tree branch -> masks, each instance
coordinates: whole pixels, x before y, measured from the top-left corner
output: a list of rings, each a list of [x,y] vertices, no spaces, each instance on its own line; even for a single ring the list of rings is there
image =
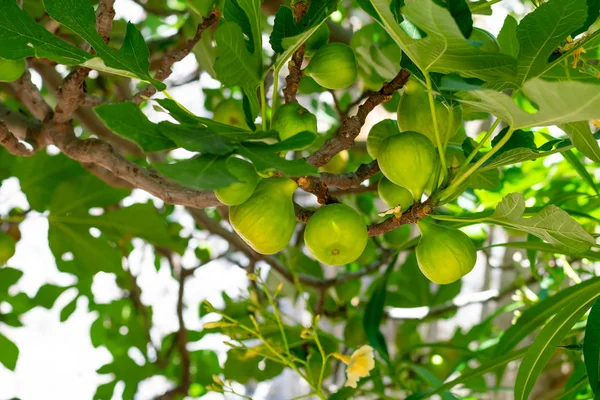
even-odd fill
[[[38,88],[31,82],[31,75],[28,69],[26,69],[23,75],[19,79],[14,82],[10,83],[10,85],[14,91],[16,96],[19,100],[31,113],[35,118],[41,121],[45,120],[53,111],[43,98]]]
[[[286,82],[286,86],[283,90],[285,103],[296,102],[296,95],[300,81],[303,75],[302,66],[305,50],[305,44],[303,43],[294,53],[291,59],[288,63],[288,67],[289,73],[285,80]],[[292,5],[296,23],[305,15],[308,9],[308,4],[303,1],[299,1]],[[279,95],[275,92],[274,97]]]
[[[163,81],[169,77],[172,72],[171,68],[175,63],[180,61],[184,58],[191,52],[193,48],[200,40],[204,31],[214,24],[219,20],[220,14],[219,10],[214,10],[211,15],[203,19],[202,23],[197,28],[195,36],[187,41],[185,45],[171,54],[164,57],[154,77],[155,80]],[[148,85],[145,89],[137,93],[132,100],[134,103],[139,104],[156,93],[158,91],[152,85]]]
[[[317,151],[307,158],[307,162],[313,166],[320,167],[326,164],[336,154],[353,146],[355,138],[359,135],[361,129],[364,124],[369,113],[378,105],[390,99],[394,92],[404,86],[410,76],[410,72],[406,70],[402,69],[392,81],[383,85],[379,91],[370,95],[364,103],[359,106],[356,116],[344,119],[340,130],[331,138]]]
[[[14,155],[28,157],[34,155],[36,152],[28,148],[22,143],[12,134],[4,123],[0,121],[0,144],[8,150],[8,152]]]

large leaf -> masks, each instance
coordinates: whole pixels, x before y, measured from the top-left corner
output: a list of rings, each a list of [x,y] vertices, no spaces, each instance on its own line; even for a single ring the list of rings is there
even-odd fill
[[[110,68],[129,72],[139,79],[152,83],[157,89],[162,90],[166,88],[163,83],[152,78],[149,73],[149,50],[141,34],[133,24],[128,23],[126,34],[122,47],[118,50],[108,46],[96,29],[96,17],[91,3],[87,0],[43,0],[47,13],[58,22],[70,29],[89,43],[94,49],[105,66]],[[98,60],[94,58],[89,66],[93,68],[99,67]]]
[[[525,202],[522,194],[517,193],[513,193],[506,196],[497,207],[495,212],[486,220],[529,233],[559,248],[563,248],[570,249],[575,252],[586,252],[595,242],[594,238],[588,233],[565,211],[553,205],[547,206],[538,213],[528,218],[523,218],[523,214],[525,210]]]
[[[583,154],[595,162],[600,162],[600,147],[596,139],[591,132],[589,124],[587,121],[581,121],[577,122],[567,123],[560,126],[560,127],[570,138],[574,146]]]
[[[495,81],[510,80],[516,74],[516,60],[508,55],[500,53],[487,53],[474,46],[465,38],[448,10],[435,4],[432,0],[406,0],[406,6],[402,8],[403,15],[426,33],[428,37],[421,39],[414,39],[399,25],[390,8],[390,0],[371,0],[372,5],[380,16],[382,25],[403,51],[421,70],[429,72],[452,73],[457,73],[463,76],[477,78],[488,81]]]
[[[286,175],[291,176],[314,175],[318,173],[318,169],[301,159],[289,160],[284,158],[279,155],[280,148],[279,144],[271,146],[261,143],[244,143],[238,147],[237,152],[241,155],[251,160],[257,170],[262,172],[277,171],[281,172]]]
[[[600,292],[585,292],[574,298],[572,302],[565,304],[561,311],[541,330],[525,355],[522,361],[517,374],[514,393],[516,400],[526,400],[534,386],[537,379],[554,353],[556,348],[575,323],[585,314],[595,300],[600,294]]]
[[[592,308],[588,317],[583,346],[583,350],[588,379],[591,387],[596,397],[600,396],[600,300],[596,300]]]
[[[14,371],[15,369],[19,353],[19,350],[17,346],[5,336],[0,332],[0,363],[4,365],[8,370]]]
[[[120,102],[122,103],[107,104],[96,107],[95,111],[108,127],[120,136],[136,142],[145,152],[151,152],[169,149],[176,147],[175,143],[171,140],[163,135],[157,125],[149,121],[145,114],[142,112],[138,106],[131,102]]]
[[[171,164],[154,164],[154,167],[165,176],[188,187],[200,190],[222,188],[239,181],[227,171],[227,157],[215,155],[202,155],[191,159]]]
[[[586,0],[551,0],[542,4],[522,19],[517,29],[517,35],[520,47],[518,62],[518,73],[516,77],[516,82],[519,86],[529,79],[539,76],[547,69],[549,57],[574,29],[582,26],[587,17],[587,7]]]
[[[62,64],[80,64],[93,57],[82,50],[63,41],[50,33],[36,22],[26,13],[17,6],[17,2],[10,0],[0,0],[0,53],[0,57],[13,60],[34,56],[38,58],[47,58]]]
[[[520,49],[520,45],[517,36],[517,31],[518,23],[514,17],[508,14],[504,22],[502,29],[500,31],[497,39],[502,53],[509,55],[517,59]]]
[[[240,86],[244,88],[249,88],[256,89],[259,85],[261,74],[261,59],[254,54],[248,51],[245,44],[243,31],[238,24],[231,22],[227,22],[220,25],[215,34],[215,40],[217,44],[217,58],[215,64],[215,69],[218,78],[224,85],[229,87]]]
[[[549,126],[600,118],[600,85],[571,81],[550,82],[535,78],[526,82],[523,87],[523,92],[530,102],[537,105],[538,112],[530,113],[520,108],[510,96],[493,90],[477,90],[460,93],[461,101],[477,110],[488,112],[502,119],[513,129],[520,129],[538,126]]]

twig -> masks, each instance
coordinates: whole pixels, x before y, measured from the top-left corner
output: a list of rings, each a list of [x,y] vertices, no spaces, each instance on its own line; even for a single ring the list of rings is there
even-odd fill
[[[14,155],[28,157],[34,155],[36,152],[28,148],[22,143],[12,134],[4,123],[0,121],[0,144],[8,150],[8,152]]]
[[[302,66],[305,50],[305,44],[303,43],[294,53],[291,59],[288,63],[288,67],[289,73],[285,80],[287,85],[283,90],[285,103],[296,102],[296,95],[300,81],[303,75]],[[308,9],[308,4],[302,1],[298,1],[293,6],[293,10],[296,22],[297,24],[306,13]],[[275,97],[278,94],[274,94]]]
[[[380,171],[377,161],[375,160],[368,164],[363,164],[353,173],[336,174],[326,173],[320,173],[320,181],[329,187],[335,187],[341,189],[347,189],[360,187],[361,183],[370,178],[378,172]]]
[[[23,75],[17,80],[10,84],[14,91],[16,96],[31,113],[35,118],[41,121],[45,120],[53,111],[43,98],[39,90],[31,81],[31,75],[28,69],[26,69]]]
[[[379,91],[370,95],[364,103],[359,106],[356,116],[344,119],[340,130],[331,138],[317,151],[307,158],[307,162],[312,165],[318,167],[325,165],[335,155],[341,151],[349,148],[353,146],[355,138],[359,135],[361,129],[364,124],[369,113],[378,105],[390,99],[394,92],[404,86],[410,76],[410,72],[406,70],[402,69],[392,81],[383,85]]]
[[[169,77],[172,73],[171,67],[177,62],[181,61],[184,58],[190,53],[195,45],[199,42],[204,31],[214,24],[219,20],[220,14],[219,10],[215,10],[198,25],[194,38],[188,40],[182,48],[163,58],[159,67],[154,77],[155,80],[163,81]],[[138,105],[156,93],[156,88],[149,84],[145,89],[139,92],[133,97],[132,101]]]

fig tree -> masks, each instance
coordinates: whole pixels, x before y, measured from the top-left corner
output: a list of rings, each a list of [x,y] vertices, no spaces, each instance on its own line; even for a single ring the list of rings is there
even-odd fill
[[[306,245],[309,250],[318,261],[328,265],[345,265],[358,259],[364,251],[369,238],[366,226],[360,214],[350,207],[343,204],[331,204],[320,208],[307,222],[304,237]]]
[[[304,71],[305,75],[312,77],[317,83],[326,88],[336,90],[347,88],[355,82],[357,78],[357,63],[355,54],[351,47],[342,43],[336,42],[325,45],[317,51]]]
[[[233,99],[226,99],[221,102],[215,107],[213,115],[213,120],[217,122],[243,129],[249,130],[241,101]]]
[[[369,154],[373,159],[377,159],[377,153],[382,141],[386,139],[387,137],[399,134],[400,132],[396,121],[390,119],[386,119],[379,122],[372,127],[368,135],[367,142],[367,150]]]
[[[379,166],[383,174],[392,182],[409,190],[413,196],[414,201],[420,201],[425,187],[434,170],[436,159],[436,152],[434,147],[430,140],[425,136],[415,132],[405,132],[389,137],[382,142],[378,152],[378,160]]]
[[[0,82],[11,82],[15,81],[21,77],[25,71],[26,67],[26,63],[24,59],[14,60],[9,60],[0,58]]]
[[[438,284],[450,284],[460,279],[471,271],[475,265],[477,257],[475,246],[468,236],[460,230],[420,220],[418,225],[422,235],[416,249],[417,262],[422,273],[431,281]]]
[[[239,205],[230,207],[229,219],[233,228],[247,244],[260,254],[274,254],[284,249],[288,244],[293,234],[296,223],[293,200],[293,194],[298,185],[288,178],[271,178],[260,181],[252,195],[247,201]]]
[[[230,205],[236,205],[244,203],[253,193],[260,179],[253,165],[247,161],[236,157],[232,157],[227,160],[227,164],[228,170],[239,182],[234,183],[226,187],[215,190],[215,195],[223,204]]]
[[[378,183],[378,195],[391,209],[399,205],[401,206],[403,211],[407,210],[414,202],[411,192],[404,188],[393,183],[383,176]]]
[[[301,132],[306,131],[317,133],[317,121],[316,117],[298,103],[292,102],[284,105],[277,109],[272,122],[272,129],[276,130],[279,134],[280,140],[285,140]]]
[[[398,107],[398,115],[397,117],[398,125],[401,131],[412,131],[420,133],[428,137],[436,148],[438,144],[436,138],[434,125],[431,112],[428,93],[425,87],[415,80],[409,80],[401,97]],[[445,143],[456,134],[462,122],[462,109],[459,105],[452,107],[436,100],[435,103],[435,111],[439,135],[441,143]]]

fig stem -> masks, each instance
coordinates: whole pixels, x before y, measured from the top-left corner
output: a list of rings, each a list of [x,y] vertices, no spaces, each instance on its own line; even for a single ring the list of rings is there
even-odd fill
[[[464,170],[474,158],[489,139],[498,126],[501,120],[498,117],[489,129],[484,137],[477,145],[464,162],[461,166],[461,170]]]
[[[261,105],[261,110],[262,128],[265,132],[267,129],[267,113],[266,111],[267,107],[265,89],[265,85],[263,80],[260,85]]]
[[[437,118],[435,108],[435,100],[433,96],[433,92],[432,82],[429,73],[425,73],[426,84],[427,86],[430,109],[431,114],[434,127],[435,137],[441,164],[441,172],[442,180],[444,180],[446,176],[447,170],[445,155],[445,150],[444,145],[441,140],[439,130]],[[438,183],[436,179],[433,183],[432,191],[435,191],[437,189]]]

